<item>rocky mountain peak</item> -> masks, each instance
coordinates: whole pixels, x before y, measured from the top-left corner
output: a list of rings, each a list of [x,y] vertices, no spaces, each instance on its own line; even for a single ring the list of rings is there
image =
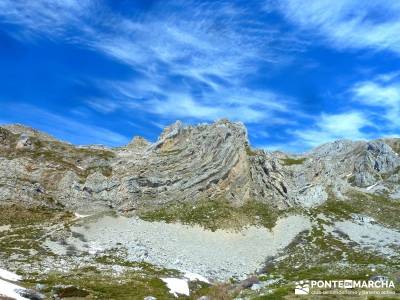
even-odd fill
[[[249,201],[261,202],[275,208],[284,208],[295,205],[306,206],[315,206],[327,200],[330,193],[342,198],[353,188],[364,188],[374,185],[374,189],[393,195],[398,195],[397,186],[400,158],[390,145],[396,145],[396,141],[390,139],[369,142],[342,140],[322,145],[304,155],[295,156],[279,152],[268,152],[252,149],[249,144],[246,127],[242,124],[223,119],[210,124],[186,125],[179,121],[164,129],[157,142],[151,143],[140,137],[136,137],[125,147],[112,149],[99,147],[78,147],[57,141],[46,134],[20,125],[12,125],[0,129],[0,193],[0,201],[13,199],[25,204],[44,203],[50,199],[72,209],[85,207],[89,209],[111,207],[124,210],[129,210],[145,206],[155,206],[176,201],[194,203],[200,201],[223,200],[237,207]]]
[[[144,138],[140,136],[136,136],[128,143],[127,147],[130,148],[146,148],[150,146],[152,144]]]
[[[26,137],[36,137],[42,140],[56,141],[57,139],[48,134],[28,126],[26,126],[22,124],[8,124],[2,126],[3,128],[8,130],[12,133],[16,135],[23,135]]]
[[[159,138],[159,140],[162,140],[174,137],[175,136],[180,133],[180,132],[184,127],[183,123],[181,121],[177,120],[177,121],[169,126],[165,127],[161,134]]]

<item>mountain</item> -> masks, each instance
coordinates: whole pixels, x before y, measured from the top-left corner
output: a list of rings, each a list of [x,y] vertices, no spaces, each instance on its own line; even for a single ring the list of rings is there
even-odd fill
[[[343,140],[323,145],[303,155],[293,156],[284,153],[252,149],[249,144],[246,129],[243,124],[221,120],[209,125],[185,126],[179,121],[164,129],[157,142],[151,143],[137,136],[125,147],[111,148],[99,146],[85,146],[79,147],[57,140],[51,136],[21,125],[8,125],[0,128],[0,202],[17,202],[25,206],[44,205],[53,206],[58,205],[70,210],[104,210],[110,208],[122,211],[129,211],[144,207],[151,207],[173,202],[188,202],[192,203],[219,199],[237,207],[251,201],[267,204],[273,209],[283,209],[296,206],[310,207],[325,202],[331,194],[340,199],[345,199],[348,192],[361,189],[367,193],[385,194],[394,199],[400,198],[399,176],[400,156],[400,139],[390,139],[371,141],[353,141]]]
[[[284,299],[291,299],[296,281],[312,279],[366,279],[373,275],[399,279],[400,246],[400,139],[388,138],[369,141],[340,140],[322,145],[306,153],[297,155],[254,149],[250,146],[244,124],[221,120],[214,123],[187,126],[178,121],[165,129],[155,143],[136,136],[125,146],[113,148],[98,145],[76,146],[20,124],[0,127],[0,270],[17,271],[23,281],[17,285],[9,281],[4,284],[18,288],[38,299],[44,298],[149,299],[212,299]],[[2,295],[1,285],[5,278],[0,271],[0,299]],[[178,291],[173,290],[171,281],[182,288]]]

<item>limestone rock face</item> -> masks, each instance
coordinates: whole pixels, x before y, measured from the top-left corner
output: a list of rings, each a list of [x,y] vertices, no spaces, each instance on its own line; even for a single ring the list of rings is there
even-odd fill
[[[280,187],[279,182],[272,177],[266,179],[262,177],[265,172],[275,173],[270,163],[261,152],[252,156],[248,156],[248,148],[247,133],[243,124],[230,122],[223,120],[210,125],[190,126],[184,127],[180,121],[165,129],[157,142],[139,152],[134,153],[130,156],[124,151],[125,160],[115,164],[114,171],[120,178],[121,187],[124,191],[124,200],[122,205],[127,208],[153,202],[159,204],[171,201],[199,201],[209,199],[226,199],[234,205],[240,205],[249,200],[256,200],[270,203],[275,206],[286,207],[286,194],[279,192]],[[276,189],[270,188],[276,183]],[[253,178],[251,174],[257,174]]]
[[[398,198],[400,161],[396,140],[390,139],[367,142],[343,140],[323,145],[301,156],[291,156],[284,153],[251,149],[248,142],[247,131],[243,124],[222,120],[212,123],[195,126],[185,126],[179,121],[166,128],[154,144],[136,136],[126,147],[110,148],[98,146],[78,147],[59,141],[48,135],[21,125],[0,126],[0,203],[18,203],[24,205],[42,205],[62,207],[72,210],[94,211],[108,209],[128,211],[143,207],[162,205],[169,202],[178,201],[193,203],[205,200],[226,200],[233,206],[240,206],[249,201],[263,202],[274,208],[283,209],[296,205],[306,207],[318,206],[332,196],[343,198],[350,189],[359,188],[372,189],[368,192],[385,192]]]
[[[400,166],[400,159],[390,146],[381,141],[373,141],[364,145],[364,149],[358,158],[355,165],[355,182],[357,186],[364,187],[372,185],[376,183],[380,179],[382,174],[388,174],[394,172],[396,168]]]

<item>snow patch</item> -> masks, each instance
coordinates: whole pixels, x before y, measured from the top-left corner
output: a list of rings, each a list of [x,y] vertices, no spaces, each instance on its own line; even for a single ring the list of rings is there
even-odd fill
[[[22,291],[26,289],[17,285],[4,280],[0,279],[0,299],[1,297],[1,296],[8,297],[17,300],[28,300],[30,299],[21,296],[18,292],[18,291]]]
[[[174,295],[176,297],[178,297],[178,294],[189,296],[190,294],[189,285],[188,287],[188,282],[186,279],[170,278],[161,278],[162,281],[165,282],[170,291],[170,293]]]
[[[196,281],[196,280],[207,283],[210,283],[208,279],[205,277],[201,275],[195,273],[189,272],[185,271],[187,272],[184,272],[184,277],[190,280],[191,281]]]
[[[0,226],[0,232],[7,231],[11,228],[11,225],[4,225]]]
[[[85,218],[90,216],[92,215],[86,215],[80,214],[76,212],[74,214],[76,218],[76,219],[80,219]]]
[[[11,281],[18,281],[22,279],[22,277],[14,273],[1,268],[0,269],[0,278]]]
[[[370,190],[374,188],[374,187],[378,185],[379,182],[376,183],[370,186],[366,187],[366,190]]]

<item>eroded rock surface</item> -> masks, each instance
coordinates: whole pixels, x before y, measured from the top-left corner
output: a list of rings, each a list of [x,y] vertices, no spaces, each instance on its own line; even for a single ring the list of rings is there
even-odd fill
[[[157,206],[173,201],[193,202],[205,200],[226,200],[234,206],[240,206],[249,200],[269,204],[272,208],[283,209],[293,206],[313,207],[324,202],[332,195],[344,200],[349,189],[360,188],[372,193],[386,193],[398,198],[400,160],[398,139],[389,139],[366,142],[342,140],[323,145],[301,156],[292,156],[279,152],[270,152],[252,149],[249,144],[244,124],[221,120],[214,123],[195,126],[185,126],[179,121],[165,129],[155,143],[151,143],[140,137],[135,137],[127,146],[116,148],[93,146],[78,147],[57,140],[49,135],[21,125],[0,126],[0,201],[33,206],[38,204],[56,207],[62,206],[72,210],[95,211],[110,209],[128,211],[147,206]]]

